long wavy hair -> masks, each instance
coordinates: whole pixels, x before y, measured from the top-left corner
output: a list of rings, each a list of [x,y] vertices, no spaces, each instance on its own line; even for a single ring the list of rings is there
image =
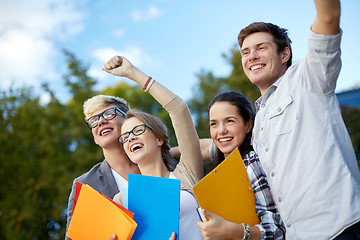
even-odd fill
[[[211,108],[216,102],[226,102],[236,107],[240,116],[243,118],[244,122],[250,121],[254,122],[255,117],[255,113],[251,104],[249,100],[242,94],[238,92],[234,91],[229,91],[218,94],[210,101],[208,108],[209,112]],[[252,127],[251,130],[247,133],[243,142],[238,148],[242,157],[244,158],[246,154],[253,150],[251,143],[252,133]],[[216,146],[216,153],[213,166],[215,167],[224,160],[224,154]]]

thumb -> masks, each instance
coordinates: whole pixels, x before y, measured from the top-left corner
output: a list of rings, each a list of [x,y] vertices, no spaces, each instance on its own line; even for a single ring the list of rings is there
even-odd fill
[[[216,215],[211,212],[207,210],[203,209],[202,210],[202,211],[204,215],[207,219],[209,219],[213,218],[214,215]]]
[[[114,233],[109,240],[117,240],[117,235]]]

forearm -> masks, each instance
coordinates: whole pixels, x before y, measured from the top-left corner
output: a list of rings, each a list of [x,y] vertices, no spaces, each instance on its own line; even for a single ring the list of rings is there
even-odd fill
[[[168,104],[163,106],[169,113],[178,143],[179,150],[180,154],[180,162],[195,178],[196,176],[196,181],[203,177],[203,165],[198,136],[192,120],[190,112],[185,102],[181,98],[177,97]]]
[[[312,31],[313,31],[318,34],[327,35],[334,35],[338,33],[339,33],[340,29],[339,25],[340,23],[340,16],[341,10],[340,1],[338,0],[314,0],[315,5],[316,9],[316,17],[312,26]]]

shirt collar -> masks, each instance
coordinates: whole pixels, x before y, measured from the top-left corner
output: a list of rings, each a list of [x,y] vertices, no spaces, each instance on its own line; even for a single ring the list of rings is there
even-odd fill
[[[282,79],[282,77],[281,76],[278,80],[267,89],[263,97],[261,95],[255,102],[256,111],[259,111],[260,108],[262,103],[264,103],[264,105],[272,93],[276,90]]]

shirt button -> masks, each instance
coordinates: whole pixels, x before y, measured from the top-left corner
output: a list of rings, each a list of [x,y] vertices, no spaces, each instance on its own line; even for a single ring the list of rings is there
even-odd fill
[[[265,151],[268,152],[269,148],[265,148]]]
[[[288,228],[290,228],[292,226],[289,222],[286,226]]]
[[[279,203],[283,202],[282,201],[282,198],[280,196],[278,199]]]
[[[275,176],[275,172],[272,172],[271,175],[273,178]]]
[[[260,130],[263,131],[263,127],[261,127]]]

